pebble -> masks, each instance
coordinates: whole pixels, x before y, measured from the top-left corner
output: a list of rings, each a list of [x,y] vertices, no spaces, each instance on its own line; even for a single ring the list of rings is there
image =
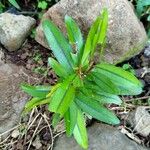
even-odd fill
[[[17,138],[20,134],[19,130],[17,129],[13,131],[11,135],[12,138]]]
[[[150,44],[149,46],[145,48],[144,55],[145,56],[150,58]]]

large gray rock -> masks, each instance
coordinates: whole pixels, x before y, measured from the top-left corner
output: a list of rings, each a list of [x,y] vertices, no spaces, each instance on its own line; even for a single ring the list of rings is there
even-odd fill
[[[96,124],[94,125],[88,129],[89,141],[89,146],[88,150],[148,150],[148,148],[143,147],[139,145],[133,141],[129,139],[123,134],[113,127],[107,125],[101,124]],[[81,149],[74,140],[70,138],[66,138],[66,137],[64,134],[62,137],[58,138],[57,142],[55,143],[54,150],[81,150]]]
[[[18,15],[7,13],[4,13],[0,14],[0,43],[3,44],[6,49],[10,51],[14,51],[19,49],[25,40],[28,35],[29,35],[31,30],[35,24],[36,23],[34,19],[30,17],[27,17],[22,15]]]
[[[134,11],[130,3],[126,0],[62,0],[49,9],[43,17],[43,20],[48,19],[50,19],[61,28],[61,30],[65,33],[64,17],[66,14],[74,18],[78,23],[84,33],[85,37],[86,37],[88,31],[92,23],[99,14],[102,9],[102,8],[107,7],[109,11],[109,21],[108,38],[106,51],[105,56],[106,60],[110,62],[110,63],[117,62],[127,59],[140,52],[147,39],[145,30],[143,26],[139,21],[135,15]],[[46,47],[48,47],[45,41],[41,25],[37,28],[36,40],[41,44]]]
[[[20,118],[21,113],[24,107],[25,103],[29,98],[29,96],[22,91],[20,87],[21,83],[26,82],[31,83],[37,79],[33,79],[33,78],[24,68],[17,66],[13,64],[7,64],[2,62],[4,61],[0,61],[0,137],[1,135],[1,134],[15,126],[15,124],[17,124]]]

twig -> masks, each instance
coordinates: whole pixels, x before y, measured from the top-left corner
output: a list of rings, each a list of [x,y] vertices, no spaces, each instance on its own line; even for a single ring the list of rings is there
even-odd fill
[[[7,132],[8,133],[21,126],[21,125],[22,124],[18,125],[6,131],[1,134],[0,133],[0,138],[3,134],[4,136]]]
[[[133,99],[125,100],[125,102],[135,101],[136,100],[140,100],[149,99],[150,97],[150,96],[143,96],[145,97],[141,97]]]
[[[43,117],[41,117],[37,126],[32,136],[28,146],[27,150],[29,150],[33,140],[35,136],[40,124],[41,124],[42,118]]]
[[[49,128],[49,129],[51,136],[52,143],[47,150],[51,149],[52,150],[53,148],[54,143],[52,130],[48,121],[47,118],[46,114],[45,114],[43,115],[42,115]]]

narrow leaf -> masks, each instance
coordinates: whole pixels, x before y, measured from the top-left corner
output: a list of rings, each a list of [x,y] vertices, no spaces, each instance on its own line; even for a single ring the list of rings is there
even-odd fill
[[[61,119],[60,114],[56,113],[54,113],[52,119],[52,126],[55,128]]]
[[[46,20],[42,22],[44,33],[46,37],[48,43],[54,54],[58,61],[67,71],[72,72],[73,72],[72,63],[73,65],[72,59],[70,54],[72,51],[72,49],[70,45],[64,36],[58,28],[59,27],[57,27],[51,22],[52,21]]]
[[[104,107],[105,106],[100,105],[100,103],[93,99],[91,99],[80,93],[80,96],[79,94],[76,100],[77,105],[85,112],[92,116],[94,118],[109,124],[119,124],[120,122],[118,118],[110,111]]]
[[[30,111],[35,107],[45,104],[49,103],[49,99],[44,99],[36,97],[33,98],[29,101],[26,103],[24,111],[25,113]]]
[[[76,104],[74,102],[72,103],[71,104],[67,112],[66,112],[64,117],[65,119],[66,133],[69,138],[72,134],[77,121],[77,112],[78,110]]]
[[[99,92],[99,86],[98,88],[96,84],[95,87],[97,88],[93,88],[93,85],[89,84],[90,85],[86,84],[86,89],[85,87],[81,89],[80,88],[81,93],[82,93],[88,97],[90,98],[98,101],[102,104],[108,104],[106,103],[110,104],[108,103],[112,104],[111,103],[119,105],[123,102],[122,101],[119,97],[119,96],[113,94],[107,93],[101,90]]]
[[[104,44],[106,39],[107,30],[108,26],[108,10],[107,9],[103,9],[101,17],[103,18],[102,21],[100,28],[99,36],[97,37],[99,37],[98,42],[100,44]]]
[[[75,90],[73,86],[71,84],[72,80],[73,82],[74,76],[75,75],[71,76],[62,83],[53,94],[50,99],[52,100],[50,100],[49,109],[50,111],[61,114],[62,117],[68,109],[70,105],[74,99],[75,94]]]
[[[79,110],[78,109],[77,119],[77,123],[74,129],[73,133],[74,137],[78,143],[82,148],[87,149],[88,147],[88,140],[87,133],[86,129],[85,120],[81,111]]]
[[[74,99],[75,95],[75,88],[73,86],[69,86],[68,89],[65,94],[57,110],[57,112],[61,114],[61,115],[65,115],[64,114],[67,110],[69,108],[70,104]]]
[[[50,91],[51,87],[49,86],[33,86],[26,84],[22,84],[21,87],[25,92],[34,97],[45,98],[46,98],[46,96]]]
[[[20,10],[21,10],[21,9],[17,2],[15,1],[17,0],[8,0],[13,6]]]
[[[68,76],[68,74],[63,66],[60,65],[57,61],[52,58],[48,58],[48,62],[50,66],[51,67],[52,67],[56,74],[61,77],[64,78]]]
[[[94,23],[92,25],[88,34],[84,49],[83,55],[82,58],[82,65],[86,65],[85,64],[88,60],[90,53],[95,50],[98,40],[98,35],[97,35],[98,33],[96,32],[100,31],[98,29],[102,21],[101,22],[101,18],[102,17],[98,16]]]
[[[70,43],[73,45],[75,45],[75,50],[77,51],[78,57],[78,62],[80,61],[83,53],[83,44],[84,44],[82,35],[80,30],[78,26],[75,21],[76,20],[74,20],[70,17],[66,15],[65,18],[65,22],[66,26],[69,39]]]
[[[107,93],[116,94],[118,94],[118,90],[115,85],[115,84],[111,82],[111,80],[107,77],[100,73],[95,71],[95,73],[93,70],[89,76],[89,78],[88,77],[87,75],[87,79],[91,79],[91,80],[95,82],[96,86],[97,84],[101,90]]]
[[[103,92],[97,93],[99,92],[94,92],[96,93],[93,97],[94,99],[98,101],[102,104],[103,104],[107,103],[105,104],[110,103],[111,105],[111,103],[119,105],[121,105],[122,101],[119,97],[119,96],[108,93]]]
[[[119,67],[116,67],[112,65],[108,64],[102,64],[104,63],[97,65],[95,71],[100,73],[104,75],[110,79],[116,86],[118,88],[120,96],[121,95],[137,95],[141,93],[142,91],[142,85],[140,81],[131,73],[126,71],[123,69]]]

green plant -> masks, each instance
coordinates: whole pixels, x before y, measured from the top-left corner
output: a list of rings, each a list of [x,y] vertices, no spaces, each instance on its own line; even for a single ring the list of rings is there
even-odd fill
[[[150,37],[150,0],[137,0],[135,1],[136,5],[136,11],[137,15],[139,18],[140,19],[143,21],[149,37]]]
[[[0,4],[0,13],[2,13],[3,12],[5,7],[2,3],[1,1]]]
[[[21,9],[16,0],[8,0],[10,4],[14,6],[15,7],[20,10]]]
[[[135,75],[136,73],[132,66],[129,64],[124,64],[122,67],[123,69],[130,72]]]
[[[48,62],[55,72],[59,77],[58,83],[53,86],[33,86],[26,84],[22,84],[22,89],[32,96],[34,97],[26,104],[25,111],[30,111],[34,107],[39,106],[37,105],[47,104],[49,111],[54,112],[52,124],[55,127],[60,120],[64,118],[65,122],[66,129],[66,133],[69,137],[73,135],[76,140],[85,150],[88,146],[88,139],[86,129],[86,114],[103,122],[114,125],[119,123],[119,119],[111,111],[106,108],[107,104],[112,103],[120,105],[122,102],[118,95],[136,95],[141,93],[142,89],[142,85],[134,75],[120,68],[113,65],[109,64],[103,62],[103,55],[101,55],[101,62],[97,64],[94,63],[94,57],[95,51],[98,47],[100,54],[103,54],[103,50],[106,42],[106,37],[108,22],[108,13],[107,9],[104,9],[101,15],[97,17],[95,21],[92,25],[88,34],[86,42],[84,42],[81,32],[75,21],[71,17],[67,16],[65,18],[65,22],[68,35],[69,42],[56,26],[50,21],[46,20],[43,23],[43,28],[47,41],[57,60],[49,57]]]
[[[38,8],[39,8],[43,10],[47,9],[48,5],[49,4],[45,1],[47,0],[44,0],[40,1],[42,0],[38,1]]]

